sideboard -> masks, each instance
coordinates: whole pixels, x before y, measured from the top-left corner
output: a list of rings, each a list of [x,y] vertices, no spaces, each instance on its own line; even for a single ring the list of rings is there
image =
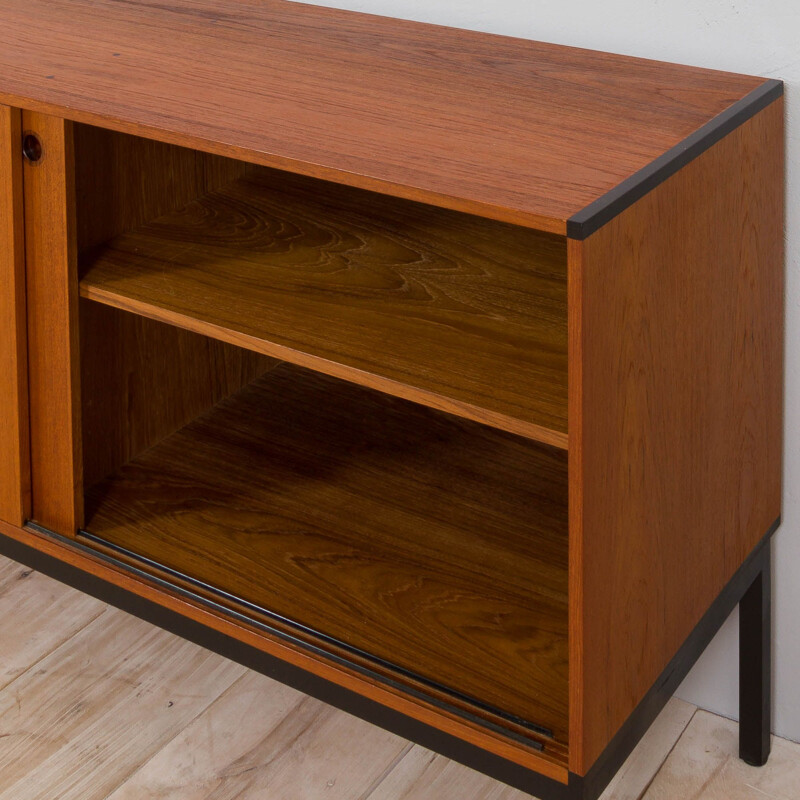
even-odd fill
[[[546,800],[596,799],[733,608],[741,605],[741,755],[762,765],[770,752],[770,538],[780,520],[783,339],[783,87],[776,81],[273,0],[6,0],[0,17],[0,552],[130,612]]]

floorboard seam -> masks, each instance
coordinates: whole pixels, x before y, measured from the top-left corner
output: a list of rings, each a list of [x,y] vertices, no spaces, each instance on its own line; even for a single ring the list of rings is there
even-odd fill
[[[87,620],[86,623],[74,631],[72,635],[52,648],[43,653],[33,662],[6,684],[0,687],[0,693],[4,692],[10,688],[15,683],[51,655],[67,644],[75,637],[84,631],[106,613],[108,607],[103,607],[97,615]]]
[[[357,800],[368,800],[381,785],[415,746],[413,742],[408,742],[402,750],[387,766],[381,775],[377,777],[367,789],[361,794]]]
[[[196,720],[204,714],[217,702],[247,676],[248,670],[243,667],[243,673],[238,677],[227,687],[201,709],[178,730],[170,737],[165,741],[153,752],[137,765],[128,772],[121,781],[112,788],[106,795],[104,800],[107,800],[138,773],[143,769],[165,749],[184,733]]]
[[[660,773],[663,767],[678,745],[690,726],[699,709],[696,705],[691,714],[680,734],[664,756],[658,768],[638,796],[637,800],[644,800],[650,788]]]

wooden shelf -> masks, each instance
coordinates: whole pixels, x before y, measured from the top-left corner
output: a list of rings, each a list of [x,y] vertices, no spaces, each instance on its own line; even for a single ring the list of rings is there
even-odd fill
[[[87,491],[87,532],[101,539],[426,679],[552,732],[561,753],[567,753],[567,466],[564,452],[283,363]]]
[[[263,169],[83,254],[81,292],[84,297],[156,319],[566,449],[567,445],[567,378],[566,243],[564,238],[406,201]]]

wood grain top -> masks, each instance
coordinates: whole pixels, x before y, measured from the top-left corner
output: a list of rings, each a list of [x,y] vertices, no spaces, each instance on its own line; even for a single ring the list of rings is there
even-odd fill
[[[567,498],[566,453],[284,363],[135,459],[87,492],[87,530],[93,535],[370,655],[553,732],[556,742],[545,740],[545,750],[563,754],[567,739]]]
[[[765,82],[755,78],[274,0],[169,0],[5,0],[0,11],[0,101],[315,176],[564,234],[566,221]]]

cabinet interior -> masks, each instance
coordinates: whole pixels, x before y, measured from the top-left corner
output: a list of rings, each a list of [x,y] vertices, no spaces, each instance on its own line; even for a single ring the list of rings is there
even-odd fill
[[[566,242],[564,238],[78,124],[74,131],[85,519],[81,540],[302,642],[515,736],[567,763],[567,587]]]

